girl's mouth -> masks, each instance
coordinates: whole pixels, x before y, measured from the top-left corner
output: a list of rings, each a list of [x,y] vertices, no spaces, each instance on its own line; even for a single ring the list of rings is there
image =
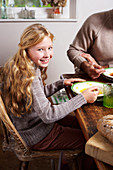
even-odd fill
[[[43,64],[47,64],[49,61],[49,59],[45,59],[47,60],[40,60]]]

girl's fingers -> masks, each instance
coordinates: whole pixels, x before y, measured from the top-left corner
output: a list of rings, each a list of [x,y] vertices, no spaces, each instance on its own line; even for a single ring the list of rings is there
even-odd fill
[[[89,89],[96,94],[100,94],[99,93],[98,87],[94,86]]]
[[[72,82],[83,81],[87,81],[84,79],[78,78],[74,78],[73,77]]]

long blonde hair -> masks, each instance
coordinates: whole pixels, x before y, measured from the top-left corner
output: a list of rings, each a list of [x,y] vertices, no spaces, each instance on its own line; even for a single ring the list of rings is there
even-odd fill
[[[39,24],[33,24],[25,29],[20,39],[19,48],[17,52],[14,56],[14,57],[7,61],[8,62],[4,65],[3,74],[3,82],[2,93],[6,107],[9,113],[11,112],[12,113],[16,116],[21,116],[22,114],[29,113],[32,109],[31,104],[32,106],[32,98],[31,85],[33,80],[35,76],[35,70],[37,66],[34,63],[29,57],[27,54],[27,50],[28,48],[37,44],[41,42],[45,36],[48,36],[53,42],[54,37],[53,34],[48,31],[43,25]],[[43,81],[47,78],[46,72],[47,68],[40,68]]]

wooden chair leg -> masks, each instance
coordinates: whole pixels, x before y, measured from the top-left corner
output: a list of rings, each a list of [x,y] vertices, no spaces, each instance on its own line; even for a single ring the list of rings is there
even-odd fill
[[[59,157],[58,166],[58,170],[61,170],[62,165],[63,153],[64,152],[61,152]]]
[[[19,170],[28,170],[29,161],[21,161],[20,165]]]
[[[72,160],[71,159],[70,163],[71,167],[70,165],[70,170],[79,170],[77,159],[76,158]]]
[[[51,170],[55,170],[55,160],[53,159],[51,159]]]
[[[74,161],[74,165],[76,170],[80,170],[79,169],[78,157],[76,157]]]

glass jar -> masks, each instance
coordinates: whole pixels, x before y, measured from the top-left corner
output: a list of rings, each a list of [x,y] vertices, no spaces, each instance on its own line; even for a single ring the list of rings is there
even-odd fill
[[[14,0],[8,0],[7,14],[7,18],[10,19],[14,19],[15,17],[15,11],[14,4],[15,4]]]
[[[1,16],[2,19],[7,19],[7,13],[6,4],[6,0],[2,0],[2,4],[1,13],[2,18]]]

